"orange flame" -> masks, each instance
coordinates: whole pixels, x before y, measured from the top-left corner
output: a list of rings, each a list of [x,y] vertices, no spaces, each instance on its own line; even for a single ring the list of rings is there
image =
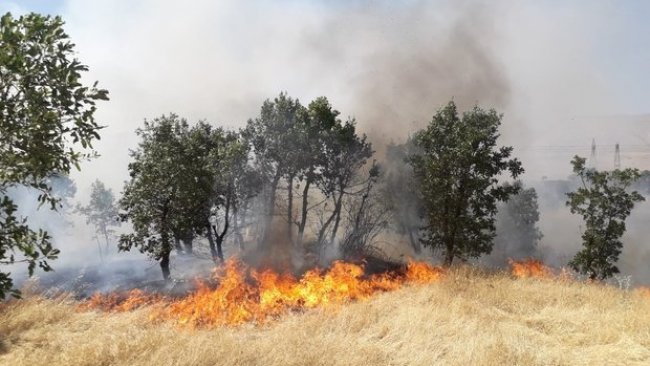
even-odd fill
[[[366,299],[376,292],[394,290],[407,283],[422,284],[434,282],[441,278],[443,271],[424,262],[409,262],[404,273],[392,272],[364,277],[364,268],[359,265],[343,262],[335,262],[327,272],[316,268],[307,272],[299,279],[289,274],[281,274],[271,270],[256,271],[247,269],[238,259],[231,259],[214,272],[214,279],[220,284],[215,288],[204,281],[199,281],[197,290],[181,299],[169,299],[146,294],[136,289],[126,296],[117,294],[95,295],[82,305],[82,309],[96,308],[109,311],[127,311],[141,306],[154,305],[151,309],[151,319],[156,320],[173,320],[179,324],[194,327],[211,327],[225,325],[238,325],[252,321],[259,324],[294,310],[333,306]]]
[[[646,296],[650,297],[650,287],[647,287],[641,286],[637,288],[637,291],[641,294],[645,296]]]
[[[541,261],[531,258],[523,260],[517,261],[509,259],[509,263],[511,267],[511,271],[512,275],[518,278],[549,278],[553,276],[551,268],[545,265]]]

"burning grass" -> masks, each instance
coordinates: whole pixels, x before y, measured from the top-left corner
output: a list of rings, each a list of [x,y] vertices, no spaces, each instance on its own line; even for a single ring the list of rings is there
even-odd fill
[[[323,307],[331,307],[366,299],[378,292],[395,290],[407,283],[423,284],[434,282],[441,278],[442,270],[423,262],[409,262],[403,273],[391,272],[364,277],[364,268],[360,265],[336,261],[328,271],[314,269],[307,272],[299,279],[289,274],[281,274],[271,270],[258,271],[252,270],[236,259],[230,259],[214,273],[214,280],[216,287],[205,281],[198,281],[196,291],[180,299],[170,299],[136,290],[126,293],[96,294],[80,306],[81,310],[98,309],[111,312],[129,311],[142,306],[149,306],[151,320],[170,320],[180,325],[194,327],[212,327],[226,325],[240,325],[247,322],[264,323],[269,319],[294,311]]]
[[[539,260],[531,258],[518,261],[510,259],[509,263],[511,267],[511,271],[512,275],[518,278],[550,278],[554,275],[552,269]]]
[[[178,327],[172,322],[150,322],[151,307],[122,312],[77,311],[78,303],[68,298],[46,299],[35,297],[9,303],[0,312],[0,365],[244,365],[500,365],[646,365],[650,363],[650,299],[639,291],[628,291],[593,283],[532,278],[518,279],[510,274],[492,274],[470,268],[451,269],[435,283],[408,286],[335,308],[318,307],[300,312],[291,312],[260,328],[249,323],[236,327],[220,327],[215,329]]]

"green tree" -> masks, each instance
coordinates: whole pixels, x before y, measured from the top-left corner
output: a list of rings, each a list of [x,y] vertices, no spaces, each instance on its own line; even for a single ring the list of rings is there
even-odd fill
[[[188,134],[189,127],[186,121],[175,115],[169,115],[145,122],[143,128],[136,131],[141,140],[137,149],[130,152],[133,161],[129,165],[130,181],[126,183],[119,205],[122,210],[121,220],[131,222],[134,233],[120,235],[119,249],[127,251],[134,247],[160,261],[161,270],[166,280],[170,278],[170,254],[172,250],[171,240],[188,219],[185,216],[185,202],[192,193],[183,190],[194,190],[196,185],[187,185],[187,179],[193,179],[193,176],[188,176],[184,170],[184,164],[189,162],[183,148],[183,136]]]
[[[106,188],[103,182],[96,180],[92,184],[91,188],[90,201],[86,206],[77,205],[76,211],[82,214],[86,217],[86,224],[92,224],[95,228],[96,236],[100,257],[103,258],[103,254],[101,246],[99,243],[99,236],[103,237],[104,241],[106,254],[108,254],[110,242],[110,238],[114,233],[113,227],[117,227],[121,225],[118,214],[119,214],[112,189]]]
[[[266,205],[266,218],[259,244],[262,247],[270,244],[271,224],[276,211],[276,202],[278,188],[283,178],[287,181],[287,238],[291,237],[293,198],[293,183],[303,166],[303,152],[300,148],[302,141],[298,127],[307,117],[308,111],[298,100],[281,93],[274,101],[266,100],[262,105],[259,118],[249,120],[244,133],[246,139],[251,145],[255,157],[254,163],[264,180],[264,186],[263,193],[267,200]]]
[[[231,230],[231,223],[237,228],[236,218],[241,205],[256,194],[259,186],[257,177],[249,164],[249,144],[237,132],[227,132],[220,128],[214,128],[203,121],[190,128],[187,122],[175,115],[159,117],[151,122],[145,121],[144,128],[136,130],[141,139],[138,149],[130,153],[134,161],[129,165],[131,179],[126,185],[120,205],[124,211],[121,215],[122,219],[130,221],[133,227],[133,233],[122,235],[120,239],[120,250],[129,250],[134,247],[160,261],[163,277],[168,280],[170,276],[169,265],[173,239],[183,239],[186,248],[176,247],[179,252],[191,253],[191,238],[198,234],[208,238],[212,258],[215,262],[224,260],[222,245],[226,236]]]
[[[212,154],[212,166],[214,170],[214,189],[211,210],[214,216],[215,225],[211,225],[215,240],[214,244],[211,236],[209,236],[211,253],[213,260],[223,262],[224,258],[222,246],[226,235],[234,231],[240,246],[243,245],[239,230],[240,211],[247,202],[258,194],[261,187],[261,178],[249,163],[250,146],[240,133],[234,132],[224,132],[220,148]]]
[[[615,264],[621,252],[623,245],[621,238],[626,229],[625,222],[636,202],[644,201],[643,197],[636,191],[629,192],[628,189],[640,176],[639,170],[631,168],[611,171],[598,171],[594,169],[588,169],[585,165],[586,159],[576,155],[571,162],[575,174],[580,178],[582,185],[575,191],[567,194],[568,198],[566,204],[572,212],[583,216],[586,226],[582,235],[583,249],[579,251],[569,264],[573,269],[594,279],[603,280],[619,272]]]
[[[344,196],[355,183],[361,186],[365,182],[355,182],[356,174],[372,154],[372,150],[365,136],[357,136],[354,119],[344,123],[338,118],[339,112],[335,110],[325,97],[316,98],[306,107],[302,106],[299,101],[281,93],[276,99],[264,101],[259,118],[249,120],[244,136],[252,147],[253,164],[263,179],[263,196],[267,198],[266,209],[266,218],[260,243],[270,244],[271,221],[275,215],[278,198],[286,192],[286,241],[302,248],[304,234],[309,220],[309,211],[330,200],[334,203],[318,233],[318,243],[323,243],[327,232],[330,234],[330,242],[335,237],[340,223]],[[323,194],[316,203],[310,201],[313,197],[310,192],[315,188]],[[297,227],[297,240],[292,239],[293,225]],[[301,203],[294,203],[294,196],[301,197]],[[299,206],[299,211],[294,216],[294,206]]]
[[[79,168],[79,163],[85,159],[93,156],[92,141],[99,138],[98,131],[100,127],[94,119],[97,100],[108,100],[108,91],[96,87],[97,83],[87,86],[81,83],[82,74],[89,69],[75,58],[74,45],[62,28],[64,23],[61,18],[31,14],[15,18],[8,12],[0,18],[0,265],[26,262],[30,276],[37,265],[45,271],[51,270],[48,260],[56,258],[58,251],[52,247],[50,236],[42,230],[36,231],[27,224],[27,219],[17,214],[18,207],[7,194],[8,189],[21,186],[39,190],[39,202],[55,210],[59,205],[59,200],[52,192],[52,187],[47,178],[54,174],[67,175],[73,167]],[[0,297],[4,297],[13,284],[9,273],[0,272]],[[18,295],[18,291],[12,290],[11,294]]]
[[[405,144],[388,144],[386,152],[386,159],[383,166],[385,171],[381,189],[381,194],[390,210],[392,227],[397,233],[407,236],[409,242],[415,253],[421,253],[421,246],[419,238],[420,227],[424,224],[421,217],[422,207],[416,188],[416,180],[414,179],[412,166],[408,162],[408,156],[414,153],[413,139],[409,138]]]
[[[215,198],[215,180],[221,166],[214,163],[219,161],[224,140],[224,131],[220,128],[214,128],[206,122],[201,121],[191,128],[185,126],[175,137],[178,148],[176,152],[175,169],[179,172],[178,177],[173,184],[177,185],[176,192],[173,202],[175,215],[172,224],[173,235],[177,244],[177,250],[186,254],[193,254],[193,238],[197,235],[205,236],[212,240],[209,221],[213,202]],[[181,239],[184,244],[184,249],[178,244]]]
[[[487,111],[476,107],[459,117],[456,105],[452,100],[447,106],[436,113],[428,127],[414,135],[415,146],[419,151],[410,157],[422,202],[425,217],[424,234],[421,240],[424,245],[443,251],[445,265],[450,266],[456,257],[464,260],[491,252],[495,233],[495,216],[497,212],[497,202],[507,200],[509,196],[518,192],[520,188],[513,185],[499,184],[499,176],[506,171],[513,179],[524,171],[518,159],[510,159],[513,147],[497,147],[498,131],[502,117],[493,110]]]
[[[344,199],[346,195],[358,193],[353,190],[360,186],[364,186],[367,182],[358,180],[359,171],[373,154],[372,146],[365,134],[360,136],[357,134],[355,120],[348,120],[344,124],[339,123],[326,134],[325,153],[326,159],[322,168],[322,175],[319,184],[322,193],[332,204],[332,210],[322,224],[318,231],[317,243],[321,246],[334,243],[341,221]],[[329,229],[329,241],[325,240]]]
[[[537,225],[540,217],[539,209],[537,199],[537,191],[533,188],[524,188],[523,183],[517,180],[514,184],[521,187],[519,192],[513,195],[504,203],[498,205],[498,211],[496,223],[496,234],[493,257],[493,263],[504,266],[507,262],[508,257],[524,258],[534,256],[537,250],[537,245],[543,236]]]
[[[310,103],[308,107],[308,118],[304,119],[299,127],[301,140],[300,149],[303,153],[299,156],[300,160],[298,164],[300,171],[298,178],[302,185],[302,195],[301,214],[299,219],[294,221],[298,228],[298,238],[297,242],[298,246],[302,245],[305,230],[308,220],[308,211],[318,205],[309,202],[310,190],[314,185],[318,185],[323,180],[323,169],[328,161],[327,151],[328,143],[332,141],[331,137],[334,132],[340,128],[342,122],[338,118],[339,112],[335,110],[325,97],[319,97]]]

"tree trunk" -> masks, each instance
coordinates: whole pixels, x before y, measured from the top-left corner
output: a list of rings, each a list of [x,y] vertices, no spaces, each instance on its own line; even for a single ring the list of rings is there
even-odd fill
[[[161,238],[162,252],[161,256],[160,265],[162,272],[164,280],[167,281],[170,279],[170,258],[171,246],[169,241],[169,237],[165,230],[161,234]]]
[[[223,264],[224,262],[224,257],[222,247],[223,239],[224,237],[220,235],[217,235],[216,238],[216,250],[217,250],[216,254],[219,261],[219,262]]]
[[[335,216],[335,211],[333,211],[329,218],[328,218],[320,229],[318,235],[318,243],[320,246],[323,242],[324,237],[327,229],[333,220]]]
[[[160,264],[163,275],[164,281],[169,281],[170,277],[170,267],[169,265],[170,261],[171,245],[169,235],[167,218],[168,214],[168,202],[163,207],[161,226],[160,235],[161,233],[161,259]]]
[[[163,277],[165,281],[169,281],[170,277],[170,266],[169,268],[170,260],[170,255],[168,251],[161,256],[160,265],[162,271]]]
[[[222,244],[228,231],[229,227],[230,220],[230,215],[231,197],[227,196],[226,200],[224,220],[224,227],[221,233],[217,234],[216,227],[212,226],[216,235],[216,243],[217,255],[221,263],[224,263],[224,257],[222,249]]]
[[[288,182],[288,196],[287,219],[287,238],[291,244],[292,241],[292,235],[293,213],[293,186],[294,176],[290,175],[287,180]]]
[[[305,227],[306,227],[306,223],[308,211],[308,192],[311,184],[312,178],[312,173],[311,169],[307,176],[304,189],[303,190],[302,203],[302,207],[301,220],[299,224],[298,231],[298,235],[297,244],[299,247],[302,246]]]
[[[209,222],[208,224],[207,222],[206,226],[208,242],[209,242],[209,246],[212,258],[216,265],[218,257],[218,253],[215,246],[215,241],[212,232],[212,227]]]
[[[264,232],[258,245],[259,248],[263,248],[268,244],[271,232],[270,228],[272,224],[274,213],[275,215],[275,204],[277,187],[279,183],[281,176],[279,172],[277,172],[272,182],[270,191],[270,195],[267,210],[267,216],[264,228],[263,227]]]
[[[184,252],[184,253],[188,255],[192,255],[193,253],[193,235],[189,234],[184,237],[182,241],[183,242]]]
[[[105,225],[102,227],[102,231],[105,239],[105,244],[106,250],[105,254],[108,255],[110,250],[109,240],[108,231]]]
[[[334,240],[336,236],[340,222],[341,216],[342,202],[342,198],[344,193],[344,191],[342,187],[335,205],[335,211],[334,209],[335,219],[334,226],[331,234],[329,243],[331,244],[334,243]]]
[[[178,236],[174,235],[175,250],[179,253],[182,253],[183,251],[183,250],[180,239]]]
[[[101,263],[102,262],[104,262],[104,259],[102,251],[101,244],[98,237],[96,235],[95,237],[98,245],[98,249]]]
[[[444,267],[450,267],[452,264],[454,257],[453,245],[449,243],[446,246],[445,256],[443,264]]]
[[[416,254],[420,254],[421,252],[421,246],[419,240],[416,239],[413,233],[413,232],[414,231],[409,228],[405,229],[407,230],[409,238],[410,243],[413,249]]]
[[[240,216],[239,210],[235,204],[233,207],[233,232],[237,246],[239,247],[240,251],[244,250],[242,234],[241,233],[239,223],[239,214]]]

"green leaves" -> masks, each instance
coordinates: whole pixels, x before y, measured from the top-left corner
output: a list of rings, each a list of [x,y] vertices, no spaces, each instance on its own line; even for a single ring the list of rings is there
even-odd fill
[[[620,239],[625,231],[625,221],[636,203],[645,200],[637,191],[628,192],[628,188],[641,176],[638,170],[629,168],[624,170],[602,171],[586,168],[586,159],[576,155],[571,162],[574,172],[581,180],[582,186],[575,191],[567,194],[568,199],[566,203],[572,213],[581,215],[585,221],[586,228],[582,236],[584,249],[577,253],[569,264],[573,269],[594,279],[603,280],[619,272],[616,263],[624,245]]]
[[[9,12],[0,18],[0,197],[6,198],[7,187],[27,186],[40,191],[39,204],[49,203],[51,209],[56,209],[58,201],[46,179],[53,174],[67,175],[73,166],[79,169],[79,162],[94,156],[92,151],[83,153],[76,150],[79,144],[84,149],[91,149],[93,140],[99,137],[96,131],[100,128],[94,120],[95,100],[108,100],[108,94],[106,90],[83,86],[80,81],[82,74],[89,69],[75,58],[74,46],[62,28],[64,23],[60,17],[43,16],[34,13],[15,18]],[[0,263],[26,262],[31,273],[37,265],[44,270],[51,270],[47,260],[55,259],[58,252],[51,247],[49,236],[45,233],[32,231],[23,221],[15,218],[10,204],[5,199],[0,210]],[[0,299],[12,284],[7,273],[0,276]],[[20,260],[14,257],[13,253],[21,254]]]
[[[448,105],[437,113],[428,127],[414,135],[415,152],[408,157],[418,184],[425,220],[423,244],[443,251],[445,258],[445,264],[450,265],[454,258],[468,259],[490,252],[493,245],[495,216],[497,211],[496,202],[506,200],[522,188],[517,185],[505,185],[499,183],[499,177],[506,172],[514,179],[524,171],[518,159],[510,159],[512,147],[497,147],[498,131],[502,118],[494,110],[486,111],[476,107],[459,117],[455,103],[451,101]]]
[[[145,122],[143,128],[136,130],[141,139],[138,149],[131,152],[132,161],[129,165],[130,180],[126,185],[119,204],[124,213],[120,215],[123,221],[130,221],[134,230],[133,234],[121,235],[119,250],[129,250],[134,247],[158,260],[171,252],[170,237],[178,238],[203,232],[211,214],[211,208],[222,204],[222,197],[235,200],[239,197],[238,185],[232,182],[239,178],[248,160],[248,145],[240,141],[239,134],[215,128],[202,121],[192,127],[184,120],[173,114]]]

